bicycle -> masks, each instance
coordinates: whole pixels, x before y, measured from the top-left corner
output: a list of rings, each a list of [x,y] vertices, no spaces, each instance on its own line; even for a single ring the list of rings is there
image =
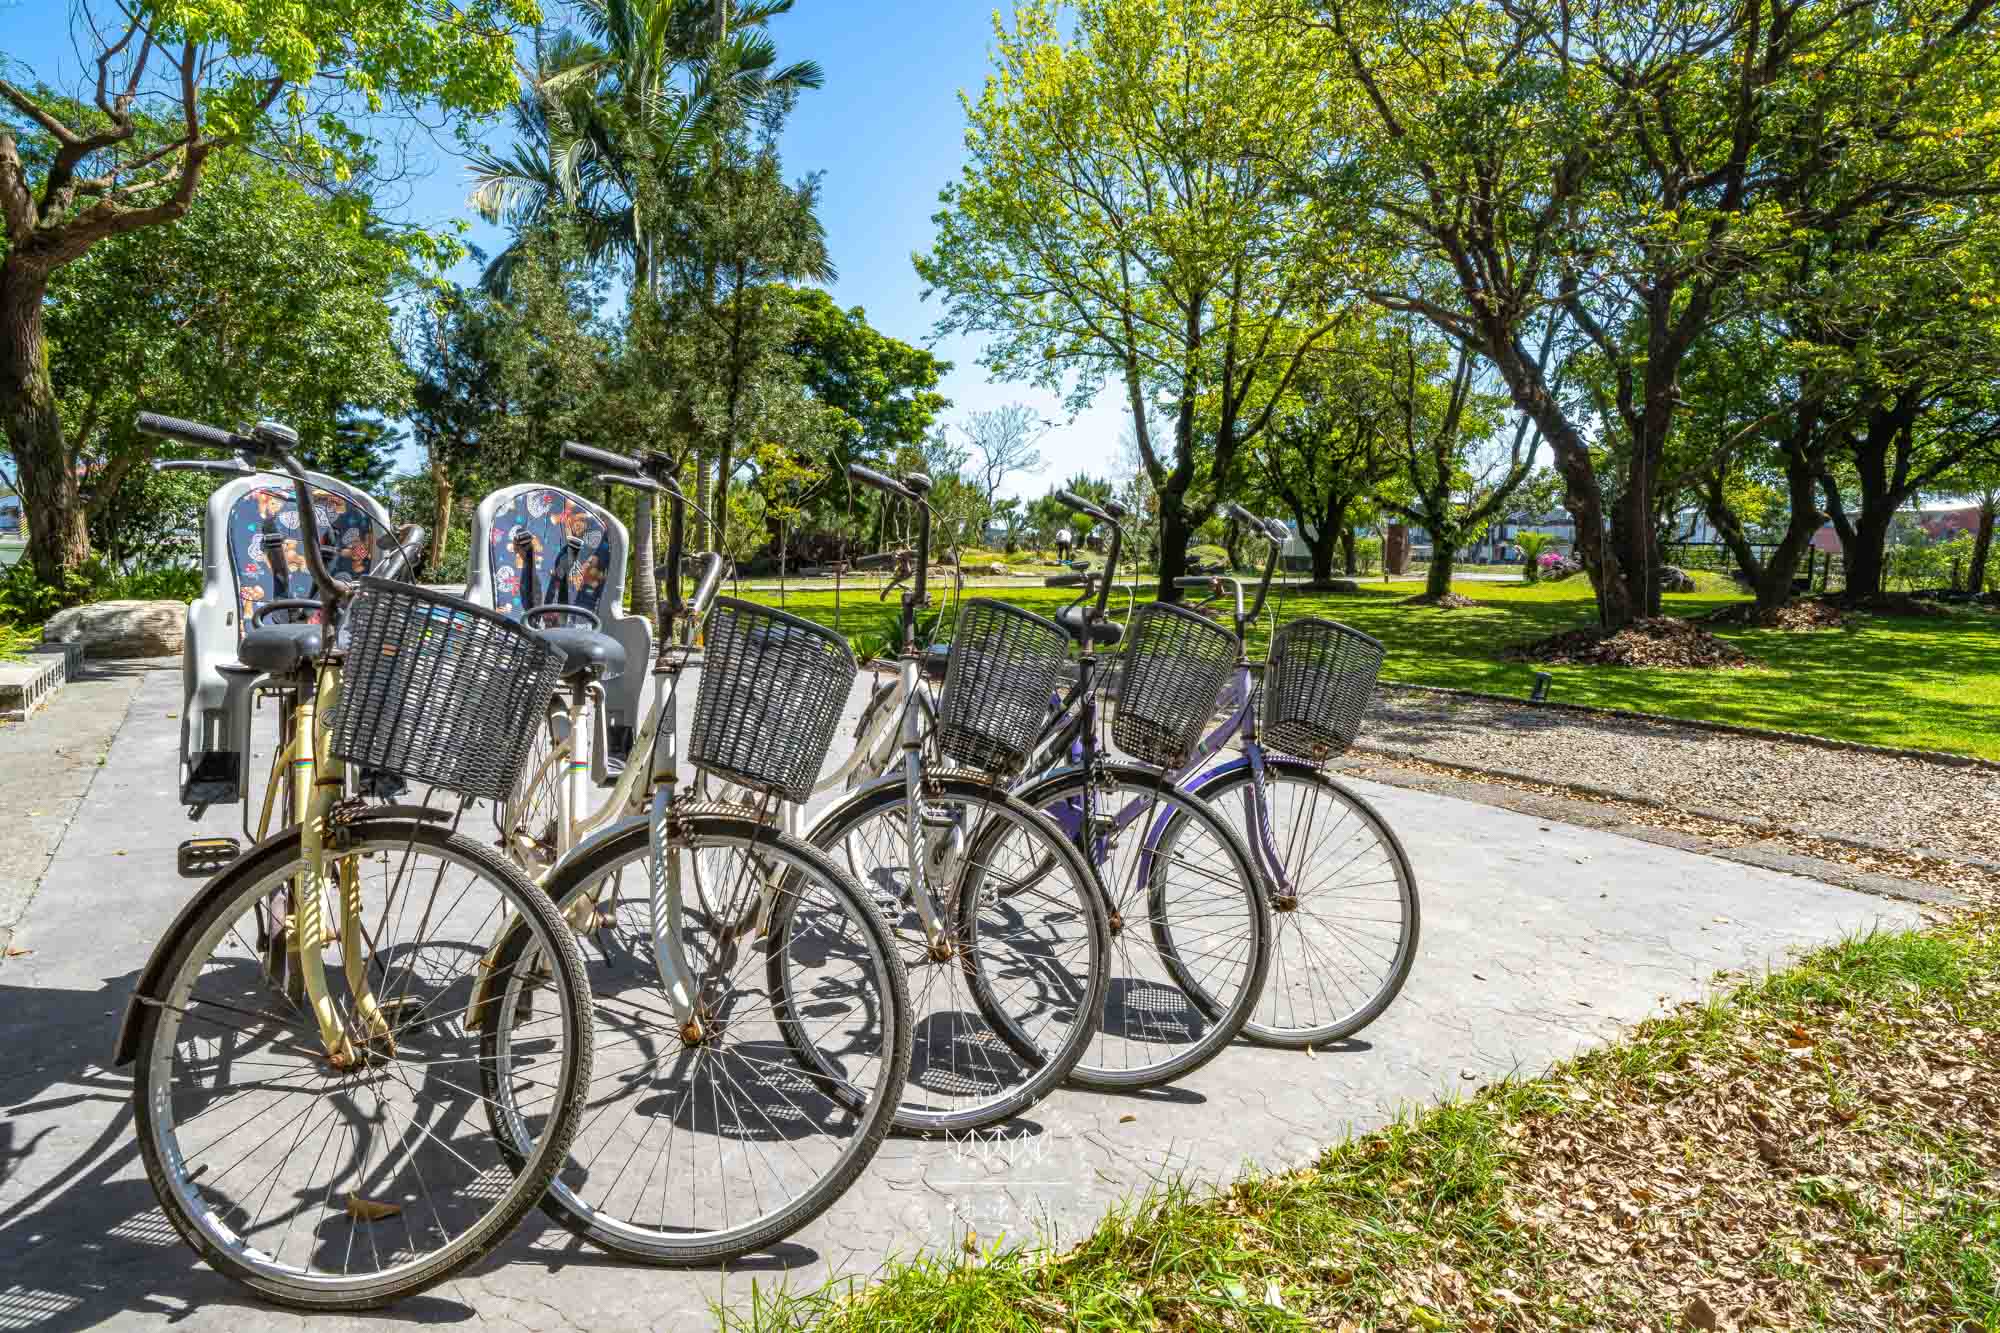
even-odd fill
[[[350,769],[373,768],[476,797],[512,779],[537,688],[548,689],[556,664],[547,648],[478,608],[391,582],[334,578],[321,555],[309,479],[293,455],[297,436],[272,422],[242,434],[146,413],[137,420],[142,433],[274,464],[293,481],[320,623],[262,624],[244,634],[238,655],[295,688],[294,720],[284,752],[302,815],[216,874],[182,909],[144,968],[122,1022],[114,1062],[134,1065],[134,1124],[148,1177],[172,1225],[210,1266],[273,1301],[305,1309],[370,1309],[437,1284],[490,1252],[535,1201],[564,1160],[589,1080],[591,1039],[581,962],[569,933],[541,894],[495,853],[455,834],[451,812],[415,805],[366,805],[351,792]],[[514,1155],[476,1127],[474,1081],[527,1088],[521,1109],[537,1128],[535,1151]],[[497,1049],[487,1040],[495,1009],[535,1012],[532,1034]],[[284,930],[283,975],[271,968],[271,942]]]
[[[867,1166],[888,1131],[911,1056],[910,998],[898,950],[872,904],[823,853],[772,825],[771,803],[805,796],[857,669],[846,643],[817,625],[717,594],[723,561],[711,553],[690,600],[680,586],[686,500],[662,457],[631,458],[571,443],[564,456],[598,466],[603,482],[665,494],[671,514],[656,662],[657,698],[608,797],[589,813],[581,780],[568,788],[558,826],[562,856],[542,882],[551,901],[581,933],[601,1052],[620,1052],[599,1068],[570,1162],[552,1183],[543,1208],[570,1231],[619,1256],[668,1265],[710,1264],[766,1248],[821,1215]],[[573,687],[593,670],[588,630],[575,630],[561,742],[591,734],[580,715],[591,696]],[[702,668],[685,772],[676,725],[681,678],[698,660]],[[525,1143],[501,1090],[496,1130],[505,1142]],[[506,1041],[510,1013],[503,1005],[492,1041]]]
[[[926,754],[924,719],[930,706],[922,685],[928,655],[917,645],[918,612],[929,604],[930,479],[916,473],[898,480],[856,464],[850,478],[914,506],[917,532],[909,586],[900,599],[901,651],[892,702],[901,737],[897,770],[850,793],[816,821],[805,840],[834,856],[868,889],[882,918],[892,923],[913,978],[916,1029],[911,1070],[894,1123],[909,1133],[965,1133],[998,1124],[1035,1105],[1069,1075],[1083,1056],[1103,1006],[1110,946],[1109,916],[1089,866],[1046,816],[994,784],[992,776],[1027,739],[1041,704],[1033,695],[1060,665],[1060,630],[1045,620],[984,599],[963,604],[939,707],[966,723],[939,752]],[[798,796],[841,789],[869,758],[860,747],[846,761]],[[965,648],[976,640],[987,653],[978,662]]]
[[[1272,954],[1271,906],[1244,839],[1200,796],[1178,780],[1232,664],[1242,657],[1241,639],[1182,607],[1156,603],[1139,608],[1126,628],[1108,618],[1108,603],[1122,549],[1122,508],[1056,492],[1064,506],[1111,529],[1103,572],[1051,576],[1046,586],[1081,589],[1079,598],[1055,617],[1077,652],[1074,680],[1061,696],[1045,695],[1045,717],[1015,772],[1021,799],[1052,818],[1090,861],[1109,903],[1115,951],[1114,978],[1093,1051],[1071,1076],[1081,1085],[1109,1090],[1143,1088],[1183,1078],[1215,1058],[1242,1031],[1265,985]],[[1109,730],[1128,760],[1114,762],[1100,743],[1098,649],[1124,645]]]
[[[1238,661],[1215,707],[1221,718],[1174,774],[1175,781],[1225,815],[1249,846],[1275,914],[1271,969],[1256,1012],[1244,1025],[1243,1035],[1260,1044],[1296,1050],[1350,1038],[1378,1018],[1398,996],[1414,963],[1421,926],[1421,904],[1413,868],[1394,830],[1364,797],[1325,771],[1325,765],[1355,740],[1385,654],[1378,640],[1330,619],[1304,618],[1281,625],[1274,631],[1260,687],[1247,658]],[[1262,615],[1288,531],[1233,505],[1231,515],[1272,542],[1253,605],[1245,612],[1243,581],[1230,577],[1181,579],[1183,589],[1209,588],[1208,607],[1229,593],[1238,641]],[[1194,979],[1192,995],[1207,1008],[1221,1004]],[[1232,741],[1240,742],[1241,754],[1217,760]]]

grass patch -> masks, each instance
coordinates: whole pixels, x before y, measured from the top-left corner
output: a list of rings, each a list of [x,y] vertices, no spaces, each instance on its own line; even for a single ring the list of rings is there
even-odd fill
[[[1993,1328],[2000,1325],[1999,1047],[1986,1035],[2000,1019],[2000,921],[1987,917],[1919,933],[1875,933],[1848,939],[1782,971],[1640,1026],[1626,1039],[1531,1080],[1505,1083],[1330,1149],[1305,1171],[1247,1177],[1217,1194],[1167,1188],[1111,1216],[1075,1250],[1057,1256],[1017,1248],[893,1265],[876,1286],[763,1299],[725,1324],[756,1329],[1035,1331],[1046,1329],[1558,1329],[1710,1327]]]
[[[1561,701],[1829,736],[1875,744],[1942,750],[2000,759],[2000,614],[1970,612],[1925,618],[1856,614],[1847,628],[1802,634],[1783,630],[1711,626],[1717,637],[1747,653],[1754,665],[1728,672],[1589,666],[1551,666],[1553,698]],[[1587,579],[1535,584],[1457,582],[1452,589],[1480,604],[1448,611],[1402,604],[1421,584],[1365,582],[1357,594],[1274,592],[1271,608],[1283,617],[1326,616],[1375,635],[1388,649],[1384,680],[1526,696],[1537,665],[1502,661],[1506,647],[1594,623],[1594,604]],[[842,597],[841,628],[862,652],[880,651],[895,635],[897,607],[864,588]],[[1746,600],[1731,590],[1666,595],[1667,614],[1690,618]],[[1060,589],[1004,589],[1004,600],[1047,615],[1074,597]],[[834,594],[816,591],[788,596],[788,610],[834,624]],[[1253,633],[1252,654],[1263,654],[1270,617]],[[758,593],[758,599],[775,603],[777,594]]]

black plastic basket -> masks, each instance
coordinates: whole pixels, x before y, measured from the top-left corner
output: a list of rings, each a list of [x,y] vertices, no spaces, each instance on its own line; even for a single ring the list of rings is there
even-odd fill
[[[991,599],[974,599],[963,606],[952,641],[945,683],[939,704],[936,737],[938,750],[956,763],[994,775],[1006,774],[1021,765],[1041,733],[1067,656],[1068,639],[1059,625],[1047,619]]]
[[[1155,602],[1139,609],[1128,625],[1112,717],[1112,736],[1118,748],[1146,763],[1170,770],[1187,764],[1216,708],[1217,699],[1241,657],[1240,643],[1232,632],[1184,606]]]
[[[859,667],[845,640],[828,629],[783,612],[733,598],[717,598],[707,624],[704,665],[696,702],[689,749],[692,762],[728,781],[793,802],[810,797]]]
[[[363,578],[346,621],[348,648],[332,742],[334,755],[363,767],[476,798],[500,801],[512,791],[566,661],[563,652],[487,608],[405,583]]]
[[[1364,711],[1374,691],[1386,650],[1371,636],[1330,620],[1309,617],[1286,625],[1275,634],[1262,687],[1262,738],[1268,746],[1322,764],[1350,746],[1359,732]]]

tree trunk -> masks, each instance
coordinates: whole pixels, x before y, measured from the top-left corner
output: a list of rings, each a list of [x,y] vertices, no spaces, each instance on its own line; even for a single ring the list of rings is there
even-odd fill
[[[1429,567],[1425,596],[1434,599],[1441,598],[1450,591],[1450,584],[1454,569],[1455,553],[1448,545],[1434,541],[1432,560]]]
[[[1161,496],[1160,539],[1158,566],[1157,594],[1160,601],[1175,602],[1181,601],[1182,593],[1175,581],[1185,575],[1188,567],[1187,550],[1192,531],[1180,495],[1167,493]]]
[[[11,260],[0,266],[0,407],[6,438],[16,465],[17,483],[28,533],[27,553],[40,580],[59,588],[89,557],[90,549],[85,507],[75,469],[71,464],[50,372],[42,317],[46,278]]]
[[[1854,540],[1846,551],[1846,596],[1852,600],[1877,596],[1882,592],[1886,567],[1886,544],[1895,509],[1865,505],[1853,524]]]
[[[448,537],[452,529],[454,495],[449,473],[443,462],[434,458],[430,466],[434,497],[428,566],[433,581],[441,581]],[[476,561],[484,557],[483,552],[469,552],[469,560]]]
[[[659,608],[659,587],[656,565],[658,561],[654,531],[655,504],[652,491],[636,490],[634,494],[634,512],[632,538],[631,600],[633,614],[656,622]],[[669,577],[678,577],[679,571],[669,571]]]
[[[1343,523],[1338,533],[1338,538],[1342,552],[1343,571],[1346,576],[1351,577],[1358,575],[1359,571],[1356,540],[1351,526]]]
[[[1995,528],[1996,512],[2000,512],[2000,494],[1989,492],[1982,496],[1977,529],[1969,567],[1968,588],[1975,596],[1985,591],[1987,567]]]

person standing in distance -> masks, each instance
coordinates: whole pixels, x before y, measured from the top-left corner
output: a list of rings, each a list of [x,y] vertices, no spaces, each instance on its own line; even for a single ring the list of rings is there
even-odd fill
[[[1067,565],[1070,560],[1074,544],[1073,534],[1069,528],[1066,526],[1059,529],[1055,538],[1059,559],[1059,563]]]

